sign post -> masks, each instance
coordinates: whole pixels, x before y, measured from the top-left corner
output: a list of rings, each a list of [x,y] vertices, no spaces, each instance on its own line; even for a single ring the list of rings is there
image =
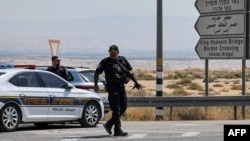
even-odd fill
[[[60,43],[60,40],[58,40],[50,39],[49,42],[50,47],[51,51],[51,55],[53,56],[57,56],[58,55],[58,51]]]

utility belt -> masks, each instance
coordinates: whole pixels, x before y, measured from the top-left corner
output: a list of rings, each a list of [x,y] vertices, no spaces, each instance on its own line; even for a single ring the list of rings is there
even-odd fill
[[[124,88],[124,83],[118,84],[120,83],[117,83],[107,82],[105,86],[106,91],[109,92],[110,89],[112,89],[112,87],[116,87],[117,89],[117,87],[122,88]]]
[[[107,81],[105,87],[105,88],[108,93],[111,88],[112,90],[112,87],[116,87],[117,89],[117,87],[122,88],[124,87],[124,82],[122,83],[116,83]]]
[[[119,73],[111,75],[110,75],[108,79],[107,77],[107,82],[111,83],[112,84],[124,84],[125,82],[125,76],[121,74],[117,74]]]

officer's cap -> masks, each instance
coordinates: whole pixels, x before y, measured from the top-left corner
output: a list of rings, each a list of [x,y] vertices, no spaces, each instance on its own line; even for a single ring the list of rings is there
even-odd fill
[[[109,48],[109,52],[114,51],[112,50],[119,52],[119,50],[117,46],[115,45],[111,45]]]
[[[57,57],[59,56],[52,56],[51,60],[54,61],[52,60],[56,60],[60,61],[61,60]]]

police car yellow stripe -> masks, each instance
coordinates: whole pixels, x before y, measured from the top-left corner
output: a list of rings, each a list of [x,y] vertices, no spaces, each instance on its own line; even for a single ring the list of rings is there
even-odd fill
[[[49,97],[28,97],[10,96],[0,96],[0,102],[6,103],[12,101],[14,101],[21,105],[45,105],[43,106],[50,105],[70,105],[68,106],[77,105],[85,105],[88,101],[93,100],[101,101],[100,100],[102,99],[85,98],[71,98]],[[51,102],[51,103],[49,102],[50,100]]]

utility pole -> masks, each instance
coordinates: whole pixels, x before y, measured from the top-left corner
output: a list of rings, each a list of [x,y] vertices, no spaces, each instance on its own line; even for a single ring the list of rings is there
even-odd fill
[[[162,0],[157,0],[157,42],[157,46],[156,51],[157,49],[156,67],[157,76],[156,87],[156,96],[158,97],[162,97],[163,95],[163,48],[163,23],[162,18],[163,20],[162,11]],[[155,120],[162,120],[163,118],[164,112],[163,107],[156,107],[156,115]]]

